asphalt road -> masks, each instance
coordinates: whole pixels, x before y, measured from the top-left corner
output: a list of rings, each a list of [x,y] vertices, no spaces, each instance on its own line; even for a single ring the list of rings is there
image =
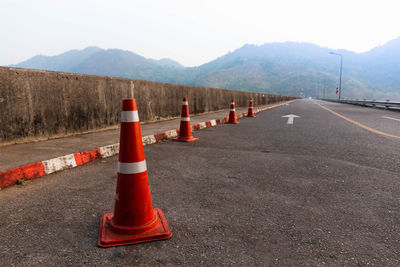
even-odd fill
[[[99,147],[114,144],[119,142],[120,131],[119,127],[110,127],[112,129],[95,131],[89,133],[45,140],[38,142],[31,142],[4,146],[0,146],[0,172],[12,169],[21,166],[66,155],[73,153],[95,149]],[[141,131],[143,136],[155,134],[179,128],[180,122],[180,117],[178,118],[152,122],[147,122],[141,125]],[[229,109],[215,112],[204,113],[190,116],[193,124],[215,119],[222,119],[229,115]],[[240,107],[236,110],[241,113],[247,112],[247,108]],[[257,106],[257,109],[274,105],[277,103],[261,106]]]
[[[65,171],[0,191],[0,265],[9,266],[49,265],[60,266],[187,265],[202,265],[214,266],[225,265],[270,266],[342,265],[400,266],[400,140],[368,131],[331,113],[309,100],[300,100],[289,105],[258,114],[254,119],[244,118],[239,125],[223,125],[193,133],[201,141],[190,143],[166,142],[145,147],[145,152],[154,207],[162,208],[174,236],[168,240],[106,249],[97,247],[99,220],[103,214],[112,212],[115,191],[117,156]],[[394,135],[400,135],[400,121],[382,118],[386,116],[400,118],[400,113],[365,108],[334,103],[318,102],[345,116]],[[297,114],[293,124],[287,124],[286,114]]]

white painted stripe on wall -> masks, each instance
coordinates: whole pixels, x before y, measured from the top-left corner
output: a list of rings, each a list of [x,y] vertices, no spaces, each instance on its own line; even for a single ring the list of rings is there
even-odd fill
[[[170,130],[166,132],[165,132],[167,137],[169,138],[173,138],[178,136],[177,132],[175,131],[177,130]]]
[[[200,124],[199,122],[200,129],[202,129],[206,128],[206,123],[205,122],[201,122]]]
[[[64,169],[76,167],[77,165],[74,156],[74,154],[71,154],[63,156],[57,158],[53,158],[53,159],[42,161],[44,168],[46,174],[50,174]]]
[[[181,121],[190,121],[190,117],[183,117],[182,116]]]
[[[154,135],[150,135],[142,137],[142,141],[143,145],[148,145],[156,143],[156,140]]]
[[[210,120],[211,126],[216,126],[217,125],[216,120]]]
[[[122,111],[121,114],[121,122],[139,122],[138,110],[135,111]]]
[[[100,147],[100,151],[102,156],[102,158],[110,157],[119,153],[119,143],[115,143],[117,144],[108,145],[103,147]]]
[[[188,105],[188,102],[187,101],[183,101],[182,104],[183,105]]]
[[[118,162],[118,172],[122,174],[136,174],[144,172],[147,170],[146,162],[144,159],[143,161],[132,163],[128,163]]]

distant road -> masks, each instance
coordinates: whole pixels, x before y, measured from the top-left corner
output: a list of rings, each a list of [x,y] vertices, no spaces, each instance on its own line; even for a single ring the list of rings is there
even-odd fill
[[[163,209],[174,236],[170,240],[102,250],[96,246],[100,218],[104,213],[112,212],[115,190],[117,157],[108,158],[95,163],[72,169],[29,182],[30,186],[16,186],[0,191],[0,241],[0,261],[5,265],[38,265],[48,263],[56,265],[187,265],[246,265],[250,266],[275,264],[279,266],[334,265],[355,265],[400,266],[400,138],[400,113],[315,100],[300,100],[286,106],[260,113],[253,119],[245,118],[237,125],[226,124],[194,133],[201,141],[186,144],[170,141],[145,147],[154,207]],[[290,116],[294,121],[288,123]]]

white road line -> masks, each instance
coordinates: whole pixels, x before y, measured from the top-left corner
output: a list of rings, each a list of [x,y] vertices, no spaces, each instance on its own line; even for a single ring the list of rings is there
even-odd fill
[[[390,117],[384,116],[381,118],[392,119],[390,120],[400,121],[400,119]]]
[[[300,118],[299,116],[292,114],[287,115],[281,117],[288,118],[287,123],[288,124],[293,124],[294,120],[294,118]]]

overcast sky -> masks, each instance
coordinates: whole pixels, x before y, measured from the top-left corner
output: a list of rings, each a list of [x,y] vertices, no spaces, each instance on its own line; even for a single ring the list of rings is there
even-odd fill
[[[400,36],[400,2],[384,0],[270,0],[259,1],[247,0],[196,0],[132,1],[112,0],[0,0],[0,66],[18,63],[38,54],[49,55],[56,55],[72,49],[82,49],[88,46],[98,46],[102,48],[117,48],[131,51],[148,58],[171,58],[186,66],[194,66],[203,64],[247,44],[258,44],[288,41],[313,43],[318,45],[335,49],[345,49],[358,52],[363,52]]]

